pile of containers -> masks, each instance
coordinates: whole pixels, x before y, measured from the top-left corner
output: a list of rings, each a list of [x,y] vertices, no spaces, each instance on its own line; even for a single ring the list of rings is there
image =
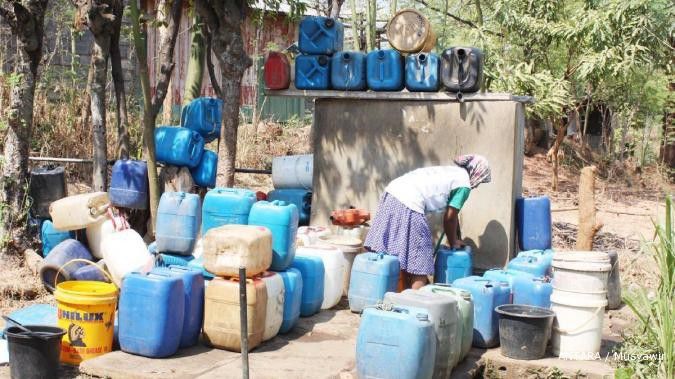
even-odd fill
[[[215,187],[218,157],[216,152],[205,149],[205,145],[219,137],[222,119],[222,100],[215,98],[201,97],[193,100],[182,108],[180,127],[161,126],[155,129],[156,158],[158,162],[170,165],[189,168],[194,181],[198,186],[211,188]]]
[[[313,173],[313,154],[301,155],[279,157],[275,157],[272,162],[272,180],[274,189],[267,194],[267,199],[271,201],[276,200],[280,200],[290,203],[295,204],[299,213],[299,225],[304,226],[309,225],[311,210]]]
[[[357,339],[357,370],[359,377],[373,376],[388,377],[449,378],[455,366],[465,358],[470,349],[474,331],[474,315],[472,295],[468,291],[443,285],[428,285],[419,290],[406,290],[400,293],[387,292],[384,297],[384,302],[364,309]],[[382,350],[383,345],[388,348]]]
[[[338,249],[322,246],[304,246],[295,250],[300,214],[295,204],[279,200],[257,201],[254,191],[236,188],[215,188],[207,192],[202,206],[197,195],[182,193],[165,193],[160,201],[157,225],[157,241],[149,247],[158,255],[158,264],[162,266],[179,265],[197,269],[208,282],[204,296],[204,312],[203,335],[208,345],[233,351],[241,351],[239,317],[239,282],[245,280],[247,294],[249,345],[251,349],[281,333],[289,332],[297,323],[300,316],[310,316],[324,309],[334,307],[341,298],[345,273],[343,253]],[[246,268],[246,278],[239,278],[239,267]]]
[[[482,80],[483,52],[475,47],[450,47],[438,54],[431,52],[437,40],[427,19],[415,9],[404,9],[395,14],[387,27],[387,37],[392,49],[376,50],[366,53],[359,51],[343,51],[344,26],[336,19],[317,16],[307,16],[300,22],[298,47],[301,53],[295,59],[295,88],[302,90],[319,90],[364,91],[368,89],[375,91],[400,91],[405,88],[412,92],[435,92],[442,88],[457,93],[478,92]],[[274,90],[288,89],[291,83],[290,62],[286,55],[273,52],[268,55],[264,68],[265,87]]]
[[[81,280],[108,281],[101,272],[101,268],[106,267],[119,287],[124,275],[143,266],[149,265],[151,259],[141,236],[129,227],[123,215],[133,209],[147,209],[148,193],[147,164],[143,161],[131,160],[117,160],[113,166],[108,192],[89,193],[65,197],[50,203],[49,208],[51,219],[42,223],[43,252],[46,258],[40,272],[42,279],[48,289],[53,290],[56,281]],[[99,268],[82,262],[74,262],[63,267],[57,279],[56,274],[60,268],[73,259],[81,259],[99,262]],[[74,240],[76,235],[82,240]],[[54,245],[62,237],[66,238]]]

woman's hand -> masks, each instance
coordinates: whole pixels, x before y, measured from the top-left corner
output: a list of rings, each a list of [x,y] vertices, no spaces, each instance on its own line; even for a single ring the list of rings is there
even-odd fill
[[[457,250],[462,249],[466,246],[465,245],[462,240],[456,240],[452,247],[452,248]]]

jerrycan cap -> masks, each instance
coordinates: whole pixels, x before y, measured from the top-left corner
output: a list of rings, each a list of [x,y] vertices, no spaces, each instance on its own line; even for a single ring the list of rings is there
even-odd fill
[[[381,252],[378,252],[371,255],[367,258],[371,261],[376,261],[384,259],[384,257],[385,253]]]
[[[424,313],[417,313],[416,316],[417,320],[420,321],[429,321],[429,317],[428,314]]]
[[[327,57],[322,55],[318,57],[318,64],[321,66],[326,66],[328,64],[328,60]]]
[[[379,50],[377,53],[377,58],[381,60],[385,59],[385,52],[383,50]]]
[[[327,18],[324,22],[324,26],[328,28],[332,28],[335,24],[335,21],[331,18]]]
[[[417,58],[419,62],[425,62],[427,59],[427,55],[422,53],[418,55]]]

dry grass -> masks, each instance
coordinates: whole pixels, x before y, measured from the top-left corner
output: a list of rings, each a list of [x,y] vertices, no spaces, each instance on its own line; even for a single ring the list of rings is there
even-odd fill
[[[63,79],[45,79],[37,86],[34,102],[34,114],[33,137],[31,143],[31,156],[41,156],[90,159],[92,155],[92,137],[90,125],[85,114],[88,110],[86,92],[82,83],[78,89],[71,81]],[[129,125],[128,130],[131,142],[131,156],[138,156],[141,142],[140,113],[131,111],[133,99],[128,99],[129,117]],[[110,158],[115,155],[117,139],[114,96],[108,95],[108,108],[106,116],[108,151]],[[91,166],[86,164],[66,164],[66,171],[71,181],[90,180],[91,172]],[[7,106],[9,102],[9,83],[0,75],[0,118],[6,118]],[[0,148],[4,137],[4,132],[0,132]]]
[[[53,296],[46,291],[38,277],[31,272],[24,264],[23,257],[3,255],[0,264],[0,314],[7,314],[15,310],[37,303],[50,303],[55,304]],[[4,327],[4,320],[0,322],[0,327]]]
[[[237,159],[237,167],[244,168],[271,170],[273,158],[277,156],[304,154],[311,152],[310,139],[310,126],[285,126],[277,123],[267,122],[261,122],[256,129],[252,124],[245,124],[240,126],[238,138]],[[266,192],[272,188],[271,175],[245,174],[236,174],[236,186],[249,188]]]

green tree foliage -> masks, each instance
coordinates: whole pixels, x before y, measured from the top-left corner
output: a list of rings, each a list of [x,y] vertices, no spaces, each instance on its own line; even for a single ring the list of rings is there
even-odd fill
[[[481,47],[486,53],[485,70],[486,74],[485,89],[491,91],[505,91],[536,96],[537,104],[527,110],[533,115],[542,118],[562,116],[581,103],[604,104],[619,112],[631,108],[643,119],[663,112],[668,95],[667,82],[672,73],[670,65],[673,49],[670,45],[675,8],[670,0],[586,0],[582,1],[560,0],[541,1],[527,0],[466,1],[448,0],[409,0],[402,5],[414,7],[429,16],[436,30],[440,31],[439,46],[471,45]]]

